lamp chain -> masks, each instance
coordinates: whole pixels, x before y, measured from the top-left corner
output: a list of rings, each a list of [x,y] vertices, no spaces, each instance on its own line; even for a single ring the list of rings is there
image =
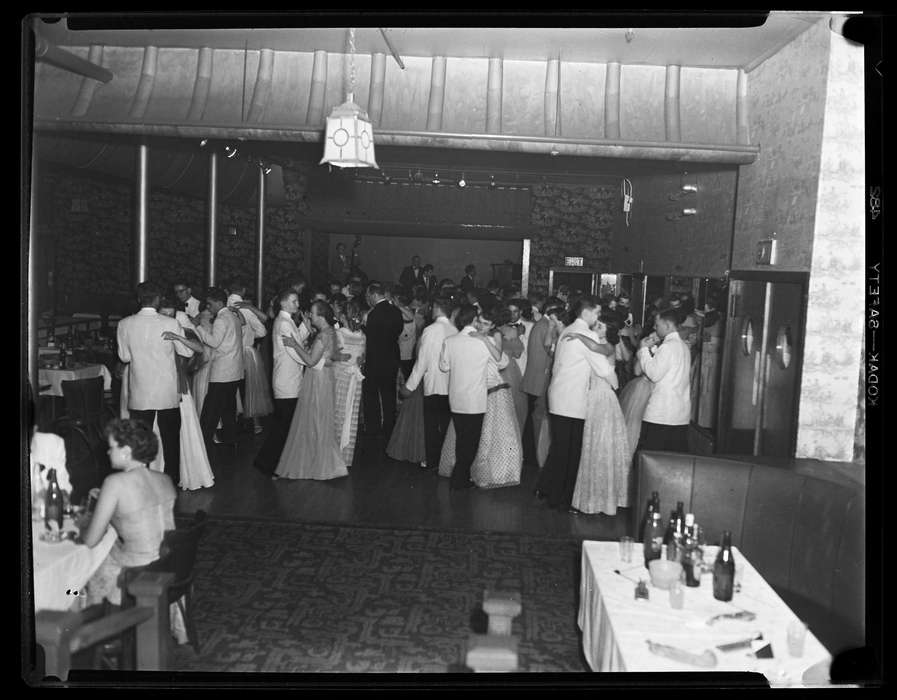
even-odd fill
[[[354,94],[355,90],[355,78],[356,80],[354,59],[355,53],[355,28],[349,28],[350,70],[350,92]]]

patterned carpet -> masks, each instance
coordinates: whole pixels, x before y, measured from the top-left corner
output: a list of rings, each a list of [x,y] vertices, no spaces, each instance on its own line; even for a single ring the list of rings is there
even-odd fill
[[[514,620],[512,633],[518,635],[521,672],[579,672],[588,670],[581,653],[579,630],[576,623],[581,543],[574,539],[544,538],[498,533],[446,532],[213,519],[208,524],[196,561],[195,610],[202,647],[199,656],[186,645],[175,652],[176,671],[304,673],[323,672],[441,673],[462,671],[468,634],[485,631],[486,617],[481,608],[483,589],[498,588],[521,592],[523,612]]]

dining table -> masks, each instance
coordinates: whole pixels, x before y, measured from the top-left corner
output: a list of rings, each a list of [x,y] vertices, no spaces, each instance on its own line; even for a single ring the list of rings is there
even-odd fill
[[[42,610],[54,610],[65,611],[83,605],[86,584],[105,559],[117,538],[117,531],[110,526],[96,546],[92,548],[66,538],[59,541],[45,541],[41,536],[47,531],[43,519],[32,519],[33,589],[35,611]],[[76,530],[74,522],[71,518],[64,518],[62,531],[71,532]]]
[[[807,629],[801,656],[791,656],[787,637],[789,624],[796,620],[796,616],[736,546],[732,550],[736,566],[736,591],[729,603],[714,599],[711,568],[719,547],[706,546],[703,553],[705,565],[697,588],[680,584],[685,596],[680,609],[673,607],[669,591],[654,586],[644,562],[641,543],[634,543],[631,561],[624,563],[619,542],[584,541],[582,546],[580,595],[578,617],[584,655],[592,671],[606,672],[693,672],[700,671],[751,672],[763,674],[771,686],[811,686],[828,684],[831,655],[812,633]],[[711,663],[701,666],[652,651],[652,645],[661,645],[684,651]],[[647,598],[635,596],[639,581],[646,582]],[[735,649],[721,651],[717,646],[738,643]],[[739,613],[740,617],[716,617]]]
[[[44,361],[39,368],[38,378],[40,386],[50,386],[39,393],[43,396],[52,396],[63,397],[62,382],[73,380],[97,377],[102,377],[104,391],[111,391],[112,385],[112,375],[107,366],[103,364],[93,363],[82,363],[71,361],[65,369],[50,365]]]

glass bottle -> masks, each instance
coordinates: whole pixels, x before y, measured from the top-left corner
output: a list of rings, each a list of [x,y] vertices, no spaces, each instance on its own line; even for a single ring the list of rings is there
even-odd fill
[[[645,533],[648,526],[651,522],[653,513],[660,513],[659,491],[652,491],[652,495],[648,502],[645,516],[640,525],[639,536],[639,541],[644,541]]]
[[[44,516],[46,527],[52,530],[51,523],[54,522],[57,524],[57,529],[61,531],[63,524],[63,512],[64,506],[62,492],[57,480],[56,470],[52,468],[48,470],[48,484],[45,497],[45,509]]]
[[[713,595],[715,599],[726,602],[733,598],[735,566],[731,546],[731,531],[723,531],[722,542],[713,567]]]
[[[652,512],[651,516],[652,518],[651,522],[645,529],[643,544],[645,563],[647,569],[650,561],[661,557],[664,531],[661,516],[659,512]]]
[[[59,356],[58,354],[59,367],[64,370],[67,366],[67,361],[66,344],[64,340],[60,343]]]
[[[685,575],[686,586],[691,587],[696,587],[700,586],[700,581],[702,562],[702,553],[699,546],[693,514],[690,513],[685,515],[685,523],[683,539],[683,548],[681,561]]]

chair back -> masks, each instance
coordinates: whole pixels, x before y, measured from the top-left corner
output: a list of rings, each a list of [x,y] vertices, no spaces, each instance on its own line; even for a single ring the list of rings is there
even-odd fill
[[[74,420],[98,428],[102,421],[103,404],[104,400],[103,393],[103,377],[98,377],[61,381],[67,415]]]
[[[59,419],[51,426],[50,431],[63,438],[66,451],[66,468],[72,488],[70,499],[72,503],[79,503],[83,501],[90,489],[101,486],[103,477],[100,464],[97,459],[96,452],[96,445],[81,426],[66,417]]]
[[[150,570],[173,572],[175,577],[169,588],[170,597],[174,600],[180,597],[183,593],[185,588],[191,584],[193,579],[193,570],[200,539],[205,529],[207,517],[205,511],[200,510],[196,512],[192,523],[187,527],[166,531],[161,548],[161,555],[159,560],[149,565]]]

